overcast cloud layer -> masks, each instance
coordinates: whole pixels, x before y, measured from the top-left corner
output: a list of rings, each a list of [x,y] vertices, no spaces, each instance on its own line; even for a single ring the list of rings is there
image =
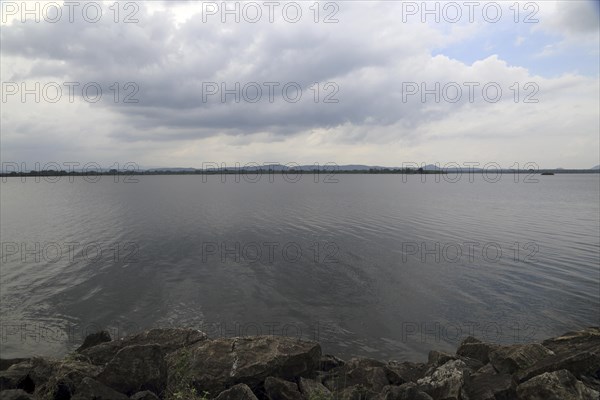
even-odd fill
[[[72,23],[66,6],[56,24],[43,19],[57,19],[56,8],[39,2],[40,23],[30,14],[23,23],[21,2],[2,1],[1,41],[2,119],[1,161],[25,163],[32,168],[35,162],[96,162],[106,167],[131,161],[143,166],[201,167],[203,162],[277,162],[359,164],[398,166],[403,163],[498,162],[503,168],[535,161],[540,167],[589,168],[599,164],[599,9],[596,1],[520,2],[517,16],[511,2],[494,3],[484,9],[484,1],[470,13],[464,2],[429,2],[429,8],[440,7],[439,23],[432,14],[422,15],[421,2],[320,2],[318,17],[312,2],[281,3],[273,9],[273,23],[266,3],[240,3],[240,22],[232,15],[222,15],[222,2],[120,2],[117,16],[113,1],[97,2],[83,10],[84,1],[73,9]],[[40,84],[40,102],[31,94],[22,97],[22,84],[31,89]],[[421,83],[433,91],[439,82],[439,103],[434,92],[421,97]],[[239,81],[239,93],[221,97],[222,85],[234,92]],[[102,98],[93,103],[94,86],[102,89]],[[65,82],[78,83],[71,99]],[[102,17],[94,23],[96,4],[102,6]],[[502,16],[496,19],[495,4],[502,4]],[[303,14],[292,24],[298,3]],[[81,89],[92,82],[86,99]],[[259,21],[253,23],[258,10],[263,13]],[[57,97],[56,86],[62,87],[62,97]]]

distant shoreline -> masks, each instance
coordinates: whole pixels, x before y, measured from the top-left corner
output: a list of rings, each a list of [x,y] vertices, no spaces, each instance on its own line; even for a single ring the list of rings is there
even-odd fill
[[[245,175],[268,174],[274,175],[279,174],[313,174],[334,175],[338,174],[357,175],[403,175],[454,174],[458,173],[467,174],[523,174],[538,175],[551,173],[556,174],[600,174],[600,169],[544,169],[534,170],[494,169],[455,169],[421,170],[383,169],[359,170],[337,170],[333,169],[309,170],[280,169],[276,170],[262,169],[229,169],[205,171],[201,170],[185,171],[177,171],[154,169],[156,170],[134,171],[73,171],[69,172],[52,170],[42,171],[0,173],[0,177],[5,178],[16,177],[47,177],[70,176],[145,176],[168,175],[200,175],[204,176],[215,175]]]

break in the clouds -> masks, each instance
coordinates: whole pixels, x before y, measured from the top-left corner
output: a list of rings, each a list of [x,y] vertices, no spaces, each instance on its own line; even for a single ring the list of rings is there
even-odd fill
[[[200,166],[204,162],[277,162],[400,165],[404,162],[497,162],[505,167],[532,161],[543,167],[586,168],[599,164],[599,8],[594,1],[480,2],[426,2],[389,1],[277,2],[229,2],[225,13],[222,2],[183,1],[179,2],[29,2],[25,11],[22,2],[2,1],[1,43],[2,117],[1,157],[4,162],[96,162],[107,166],[131,161],[143,166]]]

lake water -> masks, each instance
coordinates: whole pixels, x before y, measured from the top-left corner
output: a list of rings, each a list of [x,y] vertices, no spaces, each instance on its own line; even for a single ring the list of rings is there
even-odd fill
[[[523,182],[525,176],[504,175],[495,184],[476,174],[471,182],[466,174],[455,184],[431,175],[422,176],[378,175],[338,175],[335,182],[324,183],[322,176],[304,175],[294,184],[277,175],[272,183],[267,175],[254,183],[228,175],[224,184],[218,176],[141,176],[128,183],[105,176],[93,184],[80,177],[50,182],[10,178],[1,184],[1,349],[3,358],[36,355],[59,356],[77,347],[86,333],[106,327],[115,337],[152,327],[185,326],[200,328],[213,337],[264,334],[286,335],[320,340],[325,351],[342,356],[359,355],[387,359],[423,360],[431,348],[451,350],[468,334],[505,343],[529,341],[600,323],[600,175],[535,176],[537,182]]]

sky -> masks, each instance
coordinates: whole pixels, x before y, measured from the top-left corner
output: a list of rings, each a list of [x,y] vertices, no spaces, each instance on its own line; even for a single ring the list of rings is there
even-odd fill
[[[81,165],[92,162],[104,168],[134,164],[140,167],[202,167],[206,162],[229,165],[257,163],[305,164],[326,163],[401,166],[407,163],[488,165],[493,162],[505,169],[534,162],[541,168],[590,168],[600,163],[599,8],[598,1],[476,2],[347,1],[295,2],[126,1],[28,2],[1,0],[1,45],[0,76],[2,83],[0,161],[34,169],[36,164]]]

